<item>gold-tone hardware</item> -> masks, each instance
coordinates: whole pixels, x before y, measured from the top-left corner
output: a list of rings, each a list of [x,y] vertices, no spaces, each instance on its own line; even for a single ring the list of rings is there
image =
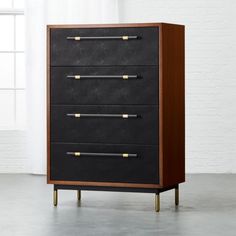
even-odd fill
[[[53,202],[54,206],[57,206],[58,200],[58,194],[57,190],[54,190],[53,197]]]
[[[123,78],[125,80],[129,78],[129,76],[127,75],[123,75],[122,79]]]
[[[128,40],[130,38],[127,36],[122,36],[123,41],[124,40]]]
[[[160,195],[158,192],[155,196],[155,211],[158,212],[160,211]]]
[[[78,190],[77,193],[77,198],[79,202],[81,199],[81,190]]]
[[[76,36],[75,38],[74,36],[74,40],[78,40],[79,41],[81,39],[80,36]]]
[[[78,157],[82,154],[79,152],[75,152],[74,155]]]
[[[74,78],[76,79],[80,79],[82,77],[79,75],[75,75]]]
[[[178,206],[179,204],[179,188],[177,188],[179,187],[175,188],[175,205]]]
[[[129,117],[128,114],[124,114],[123,113],[122,118],[128,118]]]
[[[80,113],[78,113],[74,115],[75,117],[80,118],[81,114],[80,116]]]
[[[129,154],[128,153],[124,153],[122,154],[123,158],[125,158],[129,157]]]

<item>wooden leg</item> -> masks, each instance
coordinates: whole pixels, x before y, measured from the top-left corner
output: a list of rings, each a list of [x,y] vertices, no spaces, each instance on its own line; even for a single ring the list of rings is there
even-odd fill
[[[53,202],[54,206],[57,206],[58,200],[58,190],[56,189],[54,189],[53,198]]]
[[[158,193],[156,193],[155,198],[155,211],[158,212],[160,211],[160,194]]]
[[[179,204],[179,187],[178,185],[175,189],[175,205],[178,206]]]

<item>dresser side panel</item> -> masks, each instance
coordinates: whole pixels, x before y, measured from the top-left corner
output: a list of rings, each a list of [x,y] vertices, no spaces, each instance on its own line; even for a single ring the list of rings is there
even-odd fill
[[[185,76],[185,66],[184,64],[185,60],[184,37],[184,26],[180,26],[167,24],[162,24],[161,35],[161,60],[160,65],[161,69],[160,76],[160,146],[160,153],[162,173],[161,179],[163,187],[177,184],[185,181],[185,84],[184,80]]]

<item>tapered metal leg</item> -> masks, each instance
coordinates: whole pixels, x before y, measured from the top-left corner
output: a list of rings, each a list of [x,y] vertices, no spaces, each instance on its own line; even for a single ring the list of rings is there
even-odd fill
[[[158,193],[156,193],[155,198],[155,211],[158,212],[160,211],[160,194]]]
[[[77,200],[80,201],[81,199],[81,190],[78,190],[77,193]]]
[[[175,189],[175,205],[178,206],[179,204],[179,187],[178,185]]]
[[[55,190],[54,188],[53,198],[53,202],[54,206],[57,206],[58,200],[58,190]]]

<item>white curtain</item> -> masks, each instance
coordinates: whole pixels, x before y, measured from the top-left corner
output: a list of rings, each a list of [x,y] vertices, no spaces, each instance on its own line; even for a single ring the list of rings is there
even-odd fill
[[[27,116],[28,120],[27,124],[27,151],[29,159],[29,172],[35,174],[46,174],[46,108],[46,24],[60,24],[107,23],[118,23],[118,0],[36,0],[26,0],[26,71],[27,81],[26,85],[27,97]]]

